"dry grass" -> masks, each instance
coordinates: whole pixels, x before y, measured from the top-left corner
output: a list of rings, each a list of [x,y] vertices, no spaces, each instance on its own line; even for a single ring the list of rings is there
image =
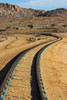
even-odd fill
[[[43,18],[45,17],[41,17],[37,18],[39,17],[33,17],[35,18],[30,18],[24,19],[26,18],[16,19],[12,19],[0,20],[1,24],[0,25],[0,34],[19,34],[17,33],[21,34],[25,34],[23,33],[29,34],[31,34],[34,33],[32,34],[37,33],[49,33],[49,32],[53,33],[57,33],[61,32],[59,33],[65,32],[63,33],[67,32],[67,17],[64,18],[60,17],[47,17]]]

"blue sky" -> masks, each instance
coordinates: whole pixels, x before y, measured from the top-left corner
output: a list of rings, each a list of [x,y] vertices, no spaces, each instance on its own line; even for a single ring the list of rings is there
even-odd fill
[[[32,8],[36,9],[49,10],[59,8],[67,8],[67,0],[0,0],[0,4],[2,2],[6,3],[13,4],[17,5],[23,8]]]

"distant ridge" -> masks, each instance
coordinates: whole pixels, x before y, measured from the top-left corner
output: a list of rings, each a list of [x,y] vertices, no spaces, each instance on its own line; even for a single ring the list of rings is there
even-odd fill
[[[49,11],[48,10],[45,14],[45,16],[47,16],[50,17],[48,16],[53,17],[67,17],[67,9],[61,8],[58,9]]]
[[[31,9],[32,8],[28,9],[22,8],[16,5],[12,5],[7,3],[0,3],[0,18],[14,18],[27,17],[41,17],[39,16],[48,17],[67,17],[67,9],[62,8],[54,10],[48,11],[43,10],[39,10]]]
[[[46,12],[44,10],[40,10],[28,9],[22,8],[16,5],[11,5],[7,3],[0,3],[0,17],[3,18],[12,18],[25,17],[35,17],[39,15],[40,14],[44,14]]]

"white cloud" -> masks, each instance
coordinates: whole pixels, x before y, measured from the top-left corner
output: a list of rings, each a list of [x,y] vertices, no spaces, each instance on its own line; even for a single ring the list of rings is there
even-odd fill
[[[42,9],[48,9],[59,8],[63,8],[67,7],[67,0],[30,0],[30,1],[23,3],[19,6],[21,6],[25,8],[29,8]]]

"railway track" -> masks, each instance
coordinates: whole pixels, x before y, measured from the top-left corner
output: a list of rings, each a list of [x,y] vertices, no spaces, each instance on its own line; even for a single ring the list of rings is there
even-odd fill
[[[0,100],[5,100],[3,99],[10,100],[42,100],[40,99],[44,100],[48,100],[48,97],[47,97],[45,89],[43,85],[41,74],[39,63],[40,61],[40,56],[43,50],[49,46],[50,45],[62,39],[60,38],[46,42],[40,44],[30,48],[24,51],[19,54],[9,62],[9,65],[8,69],[7,66],[5,67],[7,68],[6,70],[6,72],[4,68],[4,72],[5,71],[3,75],[1,78],[0,91]],[[27,76],[23,76],[23,73],[27,73],[25,75]],[[31,60],[29,56],[30,56],[30,54],[32,58]],[[29,61],[25,62],[26,61],[26,57],[28,60]],[[24,93],[26,89],[26,93],[24,96]],[[24,67],[24,65],[26,62],[26,64]],[[31,87],[30,85],[29,83],[31,83]],[[30,89],[31,92],[30,93],[29,90]],[[29,92],[29,94],[28,96],[27,94]],[[12,91],[17,90],[14,92]],[[31,62],[30,64],[28,63]],[[32,63],[32,68],[31,66]],[[23,78],[25,77],[26,79]],[[31,89],[32,86],[32,91]],[[35,54],[35,58],[34,56]],[[34,57],[34,61],[33,59]],[[32,79],[31,77],[32,75]],[[24,69],[25,68],[25,71]]]

